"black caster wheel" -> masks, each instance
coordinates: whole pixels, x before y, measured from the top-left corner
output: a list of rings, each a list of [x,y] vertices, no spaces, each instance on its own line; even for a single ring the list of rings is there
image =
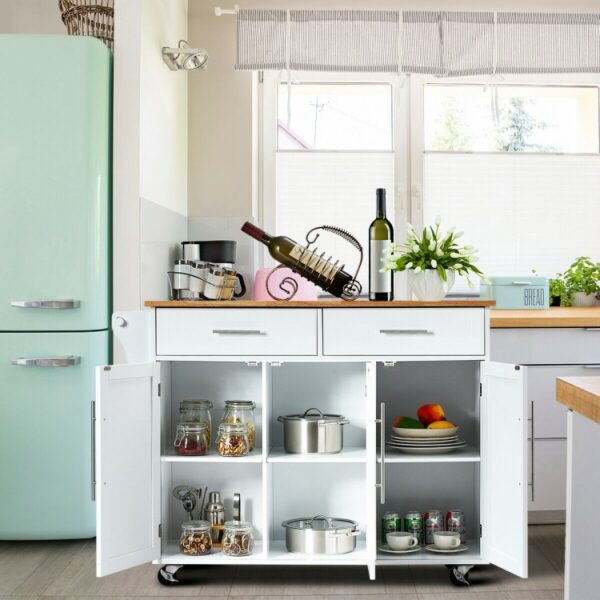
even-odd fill
[[[469,578],[469,571],[471,567],[457,566],[450,566],[449,569],[449,576],[450,580],[453,585],[461,587],[470,585]]]
[[[160,584],[168,587],[173,586],[180,585],[181,583],[177,576],[179,570],[182,569],[182,565],[165,565],[167,566],[160,568],[157,574],[157,578]]]

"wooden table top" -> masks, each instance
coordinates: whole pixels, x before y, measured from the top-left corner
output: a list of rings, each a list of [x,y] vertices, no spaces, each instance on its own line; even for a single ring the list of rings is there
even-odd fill
[[[491,328],[552,328],[585,327],[600,327],[600,307],[555,307],[543,310],[512,310],[492,309],[491,314]]]
[[[261,301],[247,300],[213,301],[178,300],[171,301],[159,300],[148,300],[143,304],[147,307],[158,308],[396,308],[419,307],[436,308],[459,307],[489,307],[494,305],[495,301],[479,300],[444,300],[439,302],[402,300],[392,301],[371,301],[365,300],[345,301],[337,299],[329,300],[303,301]]]
[[[556,386],[557,401],[574,411],[600,424],[600,377],[571,377],[569,378],[558,378]]]

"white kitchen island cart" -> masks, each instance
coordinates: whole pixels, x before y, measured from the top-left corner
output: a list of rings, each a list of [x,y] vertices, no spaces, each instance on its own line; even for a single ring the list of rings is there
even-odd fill
[[[462,565],[493,564],[522,577],[527,577],[527,414],[523,399],[526,368],[489,362],[489,301],[396,302],[175,302],[147,302],[149,310],[113,315],[114,331],[132,363],[98,368],[95,414],[95,474],[98,523],[97,573],[100,577],[150,561],[160,564],[364,565],[373,579],[378,565]],[[252,522],[256,539],[255,551],[247,557],[229,557],[218,551],[194,558],[179,553],[180,525],[188,518],[171,490],[182,484],[221,491],[228,513],[234,493],[242,494],[242,518]],[[220,457],[212,449],[203,457],[178,456],[172,446],[179,401],[190,398],[206,398],[213,403],[213,436],[226,400],[253,400],[256,404],[256,447],[247,457]],[[384,512],[458,508],[465,510],[468,551],[455,554],[435,554],[425,550],[399,555],[380,552],[380,521]],[[449,420],[457,423],[468,446],[447,454],[406,454],[385,449],[394,415],[413,415],[421,403],[441,403]],[[283,520],[317,515],[350,519],[359,523],[356,550],[342,555],[306,555],[287,552]],[[312,407],[347,417],[343,449],[339,454],[287,454],[283,449],[283,427],[277,416],[300,413]]]

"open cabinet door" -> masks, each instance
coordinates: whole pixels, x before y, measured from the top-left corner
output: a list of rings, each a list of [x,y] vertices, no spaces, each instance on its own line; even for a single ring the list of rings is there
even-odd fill
[[[484,479],[486,503],[484,530],[488,558],[490,562],[505,570],[521,577],[528,577],[527,528],[527,412],[525,401],[526,369],[515,365],[490,362],[484,362],[482,366],[482,390],[481,417],[484,434],[483,438],[482,467]]]
[[[160,521],[160,421],[159,392],[160,367],[159,363],[149,363],[100,367],[97,370],[96,423],[95,427],[96,461],[97,576],[104,576],[158,559],[160,555],[159,525]]]

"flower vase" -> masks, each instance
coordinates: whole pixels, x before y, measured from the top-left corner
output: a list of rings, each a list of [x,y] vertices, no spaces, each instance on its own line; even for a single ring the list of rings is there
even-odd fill
[[[429,269],[416,273],[412,270],[407,271],[408,281],[410,289],[419,301],[439,301],[443,299],[451,289],[454,284],[455,278],[455,271],[446,271],[447,281],[443,281],[436,269]]]

